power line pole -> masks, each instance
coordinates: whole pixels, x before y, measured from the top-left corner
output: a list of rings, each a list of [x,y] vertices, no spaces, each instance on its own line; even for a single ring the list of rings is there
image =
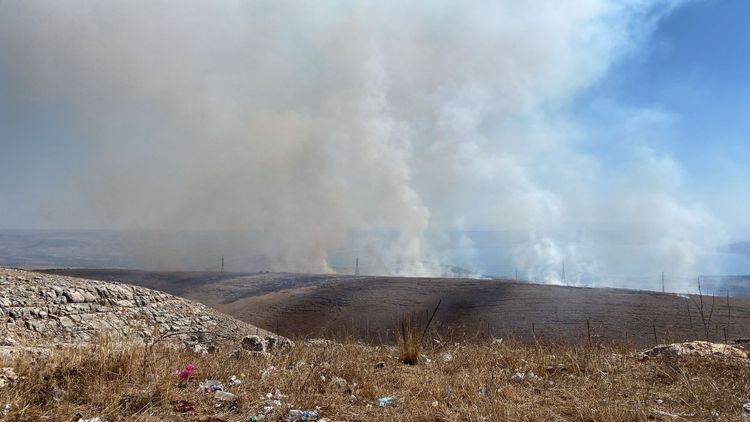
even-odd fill
[[[358,256],[355,259],[355,275],[359,275],[359,271]]]
[[[663,294],[665,291],[665,276],[663,271],[661,274],[662,292]]]
[[[563,260],[562,267],[562,272],[561,277],[563,284],[565,281],[565,267],[564,262]]]
[[[224,260],[224,256],[222,254],[221,259],[221,275],[223,278],[224,274],[225,268]]]
[[[518,271],[516,267],[515,272],[515,280],[517,283],[518,279]]]

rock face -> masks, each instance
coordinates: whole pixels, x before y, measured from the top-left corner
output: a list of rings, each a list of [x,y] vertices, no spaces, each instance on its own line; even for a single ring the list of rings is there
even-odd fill
[[[117,283],[81,279],[0,268],[0,320],[4,326],[3,336],[10,338],[4,344],[18,340],[27,343],[81,343],[91,341],[102,335],[122,339],[162,340],[181,343],[191,346],[206,345],[222,341],[238,342],[244,337],[250,335],[275,338],[272,334],[213,310],[203,305],[154,290]]]

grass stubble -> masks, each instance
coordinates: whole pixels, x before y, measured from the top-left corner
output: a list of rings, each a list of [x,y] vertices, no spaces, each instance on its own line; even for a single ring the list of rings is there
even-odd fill
[[[638,359],[633,348],[618,346],[581,346],[539,342],[532,344],[513,341],[457,342],[432,338],[414,347],[414,341],[396,346],[371,346],[352,341],[341,343],[300,341],[293,347],[270,354],[232,353],[237,347],[229,345],[209,354],[199,354],[165,344],[147,346],[102,338],[93,345],[55,348],[51,357],[42,360],[26,357],[3,361],[2,366],[12,367],[19,378],[0,390],[0,409],[5,408],[4,420],[63,421],[100,417],[102,421],[145,421],[168,420],[207,421],[248,421],[251,415],[263,415],[263,406],[274,406],[264,420],[282,420],[289,409],[319,409],[320,416],[332,421],[537,421],[744,420],[742,405],[750,400],[750,362],[739,358],[687,356]],[[198,384],[205,379],[218,379],[239,398],[231,403],[218,400],[213,395],[199,390]],[[191,363],[196,370],[186,382],[178,380],[174,372]],[[377,398],[385,396],[396,397],[390,405],[377,406]],[[278,390],[283,396],[280,405],[267,397]],[[421,327],[416,324],[406,335],[419,337]],[[243,382],[237,386],[228,384],[233,374]],[[180,406],[188,402],[193,411],[182,413]],[[523,373],[524,380],[512,379],[515,373]],[[414,360],[405,364],[405,355]]]

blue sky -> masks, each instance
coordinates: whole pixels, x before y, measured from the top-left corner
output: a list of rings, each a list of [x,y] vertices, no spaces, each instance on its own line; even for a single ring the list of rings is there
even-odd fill
[[[732,238],[750,235],[750,125],[750,27],[747,20],[750,15],[750,2],[739,0],[697,0],[682,5],[661,21],[644,47],[613,66],[605,77],[579,98],[576,105],[578,116],[592,125],[591,134],[598,154],[606,155],[611,146],[610,141],[599,138],[602,133],[610,134],[608,127],[623,114],[612,111],[611,105],[630,113],[641,112],[648,115],[650,124],[639,128],[640,134],[655,150],[667,153],[682,165],[687,194],[695,199],[715,203],[714,213],[729,220],[738,233],[729,233]],[[615,153],[612,160],[623,159]],[[623,142],[633,142],[628,138],[623,136]]]

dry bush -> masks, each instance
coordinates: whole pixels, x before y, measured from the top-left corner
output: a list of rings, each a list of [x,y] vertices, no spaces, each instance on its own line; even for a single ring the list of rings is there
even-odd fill
[[[397,340],[398,339],[399,358],[402,363],[409,365],[416,365],[420,363],[420,358],[422,347],[422,328],[413,316],[406,317],[408,318],[403,318],[399,325]]]

